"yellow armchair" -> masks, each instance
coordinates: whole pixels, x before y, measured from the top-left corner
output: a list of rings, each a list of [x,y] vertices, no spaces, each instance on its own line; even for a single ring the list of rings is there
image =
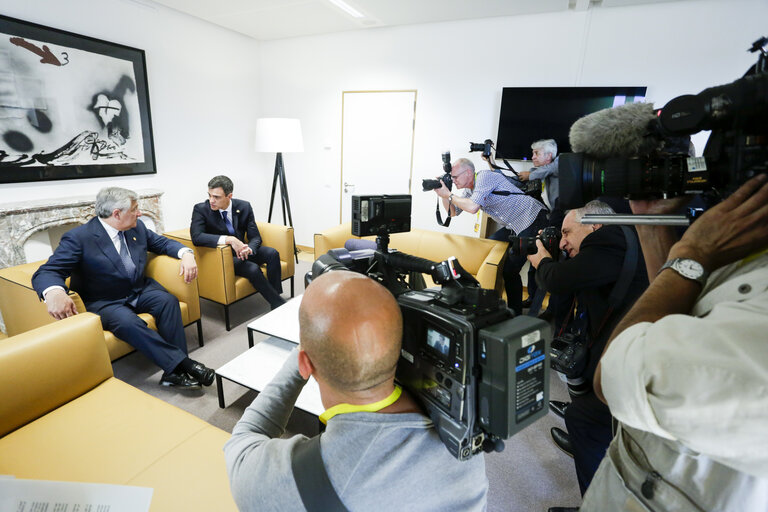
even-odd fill
[[[229,306],[258,292],[246,278],[234,274],[233,256],[229,245],[220,245],[215,248],[198,246],[193,245],[188,228],[164,233],[164,236],[177,241],[194,250],[198,266],[199,297],[224,305],[226,331],[231,330],[229,311]],[[282,280],[290,279],[291,297],[294,297],[294,277],[295,271],[293,233],[293,227],[263,222],[256,222],[264,245],[276,249],[280,255],[281,273]]]
[[[45,262],[44,260],[0,269],[0,308],[8,336],[13,336],[56,321],[48,314],[46,306],[38,297],[31,284],[32,275]],[[145,275],[154,279],[179,300],[184,327],[196,323],[199,346],[204,346],[197,280],[189,284],[184,283],[183,277],[179,275],[179,261],[169,256],[149,254],[145,271]],[[133,347],[118,338],[110,331],[103,330],[104,338],[111,360],[114,360],[133,351]],[[74,301],[79,313],[87,312],[82,300],[76,292],[70,291],[70,295]],[[155,320],[151,315],[144,313],[139,315],[151,328],[156,330]]]

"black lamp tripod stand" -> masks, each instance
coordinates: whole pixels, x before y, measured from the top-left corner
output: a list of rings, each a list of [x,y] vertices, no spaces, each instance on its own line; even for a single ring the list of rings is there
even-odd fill
[[[293,227],[292,218],[283,161],[281,152],[276,152],[276,160],[272,186],[270,205],[268,217],[268,222],[271,222],[275,197],[275,192],[278,180],[280,184],[281,200],[283,222],[285,225],[286,219],[286,210],[287,212],[288,226]],[[295,234],[293,240],[294,255],[296,263],[298,263],[298,253],[295,242]]]

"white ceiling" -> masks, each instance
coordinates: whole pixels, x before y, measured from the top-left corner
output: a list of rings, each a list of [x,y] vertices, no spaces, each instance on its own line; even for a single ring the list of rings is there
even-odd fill
[[[364,14],[364,18],[356,19],[326,0],[154,0],[155,2],[262,41],[275,39],[340,32],[368,28],[505,16],[612,7],[680,0],[346,0],[347,4]],[[130,0],[139,3],[145,3],[140,0]]]

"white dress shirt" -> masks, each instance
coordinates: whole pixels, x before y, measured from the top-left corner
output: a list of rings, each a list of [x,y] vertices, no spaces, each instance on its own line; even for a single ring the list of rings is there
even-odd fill
[[[639,323],[625,330],[612,342],[602,359],[602,387],[613,416],[626,425],[678,442],[685,447],[739,471],[762,478],[768,478],[768,254],[764,254],[723,267],[712,274],[697,301],[690,315],[669,315],[653,323]]]

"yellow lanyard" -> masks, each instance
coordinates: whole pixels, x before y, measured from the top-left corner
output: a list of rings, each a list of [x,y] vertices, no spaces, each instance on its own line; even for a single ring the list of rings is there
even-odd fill
[[[392,404],[398,400],[402,393],[402,389],[399,385],[395,385],[395,389],[393,391],[387,398],[371,404],[355,405],[346,403],[338,404],[328,409],[318,417],[324,425],[329,420],[336,415],[355,412],[376,412]]]

